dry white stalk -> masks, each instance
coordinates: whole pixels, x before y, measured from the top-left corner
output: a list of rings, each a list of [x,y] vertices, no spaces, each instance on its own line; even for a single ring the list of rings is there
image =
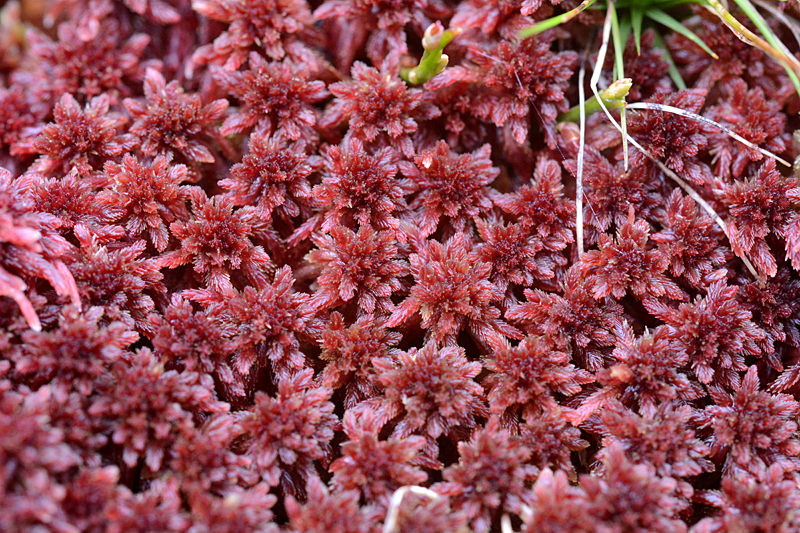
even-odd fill
[[[761,50],[787,69],[792,71],[796,74],[800,74],[800,63],[794,55],[790,54],[783,43],[778,39],[777,41],[779,49],[773,46],[764,39],[754,33],[735,19],[727,9],[717,0],[708,0],[708,5],[702,5],[707,9],[713,13],[743,42]],[[754,15],[761,17],[754,8],[753,8]],[[747,0],[743,1],[753,7]]]
[[[508,514],[503,514],[501,518],[501,533],[515,533],[512,526],[510,518]]]
[[[794,19],[786,16],[784,12],[762,0],[754,0],[753,3],[768,12],[777,20],[785,25],[790,30],[798,44],[800,44],[800,23]]]
[[[584,252],[583,227],[583,176],[585,145],[585,110],[584,105],[585,101],[584,88],[585,66],[582,61],[578,79],[580,128],[579,133],[579,149],[577,163],[576,190],[576,242],[578,249],[578,257],[582,256]]]
[[[627,109],[636,109],[660,111],[667,112],[692,119],[714,127],[720,130],[741,143],[749,147],[758,151],[762,154],[772,158],[789,168],[793,165],[773,153],[756,145],[737,134],[730,129],[708,118],[698,114],[672,106],[658,103],[640,102],[627,104]]]
[[[426,497],[435,500],[440,497],[435,491],[421,486],[411,485],[407,485],[399,488],[394,492],[391,498],[383,528],[382,533],[394,533],[397,526],[397,522],[400,506],[404,498],[409,492],[416,495]]]
[[[726,224],[716,212],[693,188],[670,169],[641,146],[634,138],[627,134],[611,114],[599,94],[598,85],[607,52],[612,19],[613,0],[609,0],[608,7],[603,29],[603,39],[598,54],[590,84],[592,90],[605,114],[614,127],[618,130],[623,137],[623,142],[630,142],[661,170],[676,183],[694,200],[705,210],[723,232],[730,242],[730,239]],[[760,282],[764,281],[747,257],[739,257],[756,280]],[[582,233],[582,223],[580,228],[575,228]],[[627,106],[632,107],[634,103]]]

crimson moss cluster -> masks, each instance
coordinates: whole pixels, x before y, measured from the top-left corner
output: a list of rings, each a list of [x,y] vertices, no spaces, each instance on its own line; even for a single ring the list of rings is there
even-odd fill
[[[800,275],[800,186],[791,171],[703,123],[650,110],[627,111],[627,130],[654,158],[684,179],[720,215],[721,226],[643,153],[632,148],[627,168],[619,135],[601,114],[588,117],[583,178],[584,254],[577,249],[575,189],[580,146],[575,128],[555,121],[577,101],[577,73],[598,18],[595,12],[521,42],[517,31],[565,9],[554,0],[22,0],[0,9],[0,530],[5,532],[346,533],[507,533],[800,532]],[[716,120],[759,147],[791,160],[800,100],[782,66],[737,39],[719,20],[699,10],[685,22],[720,56],[716,60],[678,33],[664,35],[668,56],[651,30],[643,34],[640,54],[631,39],[623,56],[633,78],[629,98],[678,107]],[[409,86],[398,73],[420,59],[423,31],[434,21],[465,30],[448,47],[449,67],[422,86]],[[689,87],[679,91],[669,75],[671,57]],[[780,3],[786,17],[799,15],[796,2]],[[403,486],[422,486],[399,500],[391,498]]]

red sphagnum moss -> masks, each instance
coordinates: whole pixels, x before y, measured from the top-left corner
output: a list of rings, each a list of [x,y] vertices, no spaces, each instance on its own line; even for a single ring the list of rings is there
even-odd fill
[[[580,137],[558,115],[578,103],[578,66],[599,18],[594,11],[528,39],[517,32],[577,4],[538,0],[14,0],[0,9],[0,532],[117,533],[164,531],[183,533],[724,533],[800,531],[800,190],[797,173],[696,119],[638,107],[627,111],[627,130],[664,168],[633,147],[626,165],[620,138],[601,113],[590,116],[583,150],[582,211],[576,201]],[[701,11],[682,21],[717,53],[719,60],[665,27],[644,32],[639,51],[632,36],[621,52],[632,86],[627,100],[672,105],[717,121],[760,148],[792,161],[800,104],[787,72],[764,52],[741,42],[721,23]],[[437,22],[462,31],[446,48],[450,65],[421,86],[403,81],[436,36],[425,29]],[[686,82],[682,90],[670,78],[670,57]],[[695,190],[682,190],[662,169],[671,169]],[[763,13],[776,32],[790,34],[766,8]],[[789,2],[781,16],[798,18],[797,2]]]

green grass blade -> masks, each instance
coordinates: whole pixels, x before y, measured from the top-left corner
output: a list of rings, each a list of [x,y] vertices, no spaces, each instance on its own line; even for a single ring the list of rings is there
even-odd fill
[[[787,16],[782,10],[768,3],[764,0],[752,0],[754,4],[763,10],[767,11],[774,18],[783,24],[791,32],[794,37],[796,42],[800,44],[800,21],[792,17]]]
[[[620,16],[619,25],[620,42],[623,46],[623,51],[632,32],[632,29],[630,17],[626,15],[628,14],[623,12]]]
[[[616,8],[613,2],[609,2],[609,9],[611,13],[611,33],[615,51],[615,60],[616,80],[620,80],[625,77],[624,66],[624,43],[622,38],[620,24]],[[626,117],[624,108],[620,109],[620,118],[622,131],[624,168],[628,169],[628,157],[627,130]],[[627,28],[625,39],[630,31],[630,23],[626,21]]]
[[[569,122],[578,123],[580,116],[581,106],[573,106],[570,110],[559,115],[557,119],[557,123]],[[586,116],[602,111],[603,109],[596,96],[592,96],[592,98],[586,100],[583,107]],[[625,99],[609,99],[603,98],[603,102],[607,110],[622,109],[626,104]]]
[[[654,47],[662,49],[664,52],[664,56],[669,66],[668,72],[671,79],[679,90],[683,90],[687,88],[687,86],[676,66],[672,57],[659,32],[655,31]]]
[[[794,86],[797,93],[800,94],[800,79],[798,79],[797,73],[787,63],[788,58],[785,52],[785,45],[780,41],[755,8],[748,0],[733,0],[751,21],[752,21],[761,33],[764,38],[776,51],[784,56],[780,62],[789,76]],[[777,61],[779,58],[770,53]]]
[[[800,79],[794,71],[785,66],[784,67],[797,93],[800,95]]]
[[[714,58],[718,60],[718,56],[695,34],[689,30],[672,17],[662,10],[656,9],[647,10],[646,15],[651,19],[682,35],[696,44]]]
[[[615,67],[616,75],[615,79],[620,79],[624,78],[624,48],[621,39],[619,19],[618,18],[616,9],[613,3],[609,3],[609,9],[611,12],[611,34],[614,47]]]
[[[671,0],[673,1],[658,2],[658,6],[657,8],[663,11],[667,11],[675,7],[688,4],[694,4],[705,5],[705,2],[702,0]]]
[[[637,54],[641,54],[641,35],[644,12],[640,7],[633,7],[631,11],[631,23],[634,35],[634,39],[636,47]]]
[[[567,12],[545,20],[527,28],[525,28],[519,31],[518,36],[522,39],[524,39],[543,32],[566,22],[570,20],[592,5],[597,0],[584,0],[579,6]]]

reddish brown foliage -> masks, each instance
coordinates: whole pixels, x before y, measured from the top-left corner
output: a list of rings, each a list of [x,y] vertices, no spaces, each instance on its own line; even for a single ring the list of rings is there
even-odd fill
[[[658,406],[657,411],[641,416],[620,406],[612,405],[601,413],[603,426],[608,435],[604,440],[604,446],[618,445],[633,462],[651,464],[660,476],[682,478],[699,475],[704,472],[714,471],[714,464],[707,458],[711,452],[710,448],[697,438],[693,422],[698,417],[691,407],[674,402],[663,402]]]
[[[629,37],[624,50],[623,61],[626,76],[631,78],[633,84],[628,94],[628,101],[639,101],[649,98],[657,93],[667,93],[671,91],[672,85],[668,74],[669,64],[666,59],[666,52],[660,47],[655,47],[656,35],[656,30],[649,28],[642,33],[638,47],[634,36]],[[611,57],[607,56],[607,64],[611,62]]]
[[[129,134],[119,135],[118,129],[127,122],[126,117],[109,111],[110,102],[106,94],[92,99],[83,111],[75,99],[69,93],[65,93],[54,109],[55,124],[45,126],[41,134],[34,142],[34,148],[40,156],[34,166],[36,172],[49,175],[65,174],[74,169],[78,174],[85,175],[102,168],[102,163],[105,159],[116,157],[135,148],[138,144],[134,136]]]
[[[753,322],[766,333],[763,352],[767,352],[767,360],[773,368],[779,369],[783,366],[776,358],[777,352],[770,353],[776,343],[785,343],[793,347],[800,347],[800,331],[797,326],[800,319],[800,282],[788,268],[781,268],[776,275],[765,283],[758,281],[749,281],[740,286],[737,292],[737,298],[743,308],[751,313]]]
[[[243,375],[247,375],[256,362],[260,368],[270,365],[275,381],[288,378],[306,365],[305,357],[300,350],[298,337],[302,335],[314,336],[317,332],[317,326],[313,319],[315,309],[310,303],[309,295],[293,291],[294,280],[292,271],[287,265],[276,272],[273,282],[257,281],[256,287],[248,286],[240,293],[216,294],[212,291],[209,298],[205,291],[196,291],[191,295],[196,299],[207,304],[211,303],[210,312],[220,327],[231,327],[232,333],[224,345],[228,351],[235,352],[235,369]]]
[[[670,195],[667,204],[666,225],[662,231],[652,235],[652,240],[664,246],[664,250],[670,258],[669,272],[676,277],[682,277],[695,287],[699,287],[721,276],[722,271],[714,269],[721,267],[730,256],[730,252],[721,244],[722,231],[707,215],[701,214],[695,201],[682,195],[678,189]]]
[[[732,395],[713,385],[708,391],[716,404],[705,408],[705,425],[713,427],[714,433],[711,443],[713,453],[726,452],[725,469],[730,474],[743,471],[756,475],[764,475],[768,466],[776,464],[785,470],[800,470],[800,440],[796,439],[797,425],[794,419],[800,409],[800,405],[791,396],[783,394],[772,394],[759,390],[760,385],[756,366],[750,366],[738,391]]]
[[[651,312],[665,322],[665,326],[672,349],[687,359],[699,381],[708,385],[714,379],[733,388],[738,388],[738,371],[745,371],[744,355],[758,355],[762,353],[759,343],[766,336],[750,319],[752,315],[741,307],[736,299],[737,287],[727,286],[723,280],[710,285],[706,296],[697,298],[693,304],[680,304],[677,310],[651,300],[645,304]]]
[[[399,420],[395,426],[392,435],[399,438],[404,438],[412,434],[419,434],[427,438],[424,451],[436,466],[442,468],[438,460],[438,445],[435,441],[443,435],[452,435],[456,428],[475,428],[476,418],[489,415],[483,401],[483,389],[473,380],[483,368],[479,362],[468,362],[462,349],[448,346],[438,350],[430,343],[419,350],[413,349],[409,352],[400,352],[396,358],[375,359],[373,363],[378,374],[377,381],[382,386],[384,397],[374,402],[377,406],[376,413],[380,420]]]
[[[233,495],[219,497],[209,492],[196,492],[191,495],[190,505],[193,524],[192,529],[217,533],[235,533],[243,531],[258,531],[266,533],[276,533],[278,529],[273,522],[274,515],[271,509],[276,502],[276,497],[269,493],[269,487],[265,484],[259,484],[252,488],[238,492]]]
[[[246,0],[193,0],[192,7],[200,14],[211,19],[228,23],[228,28],[213,43],[197,48],[192,60],[202,63],[213,63],[223,65],[228,71],[234,71],[242,65],[247,57],[248,51],[255,47],[262,49],[273,60],[278,60],[288,53],[290,55],[303,54],[305,47],[297,37],[304,33],[313,22],[307,3],[303,0],[269,0],[257,2]]]
[[[542,471],[533,487],[530,508],[530,512],[523,514],[523,532],[528,533],[560,533],[566,531],[575,533],[589,531],[592,526],[590,519],[582,512],[587,504],[586,496],[583,490],[571,484],[565,472],[558,470],[554,472],[548,468]]]
[[[138,241],[127,247],[120,246],[110,249],[97,243],[97,239],[80,230],[76,233],[82,247],[75,253],[70,253],[68,264],[75,279],[82,302],[88,305],[96,305],[103,308],[106,320],[122,321],[130,329],[138,328],[144,331],[149,327],[144,318],[154,309],[153,297],[157,298],[167,291],[161,280],[164,278],[155,259],[140,257],[146,246],[145,241]]]
[[[338,82],[329,86],[330,91],[336,98],[319,124],[323,127],[336,126],[348,120],[347,137],[378,146],[391,146],[399,150],[407,157],[412,157],[414,150],[411,135],[418,130],[418,120],[428,120],[439,115],[439,110],[426,101],[425,93],[418,89],[409,89],[402,80],[380,72],[360,62],[353,64],[351,73],[352,81]]]
[[[8,89],[0,87],[0,150],[6,151],[13,155],[27,155],[35,152],[32,135],[37,129],[47,112],[46,107],[36,100],[22,87],[16,85]]]
[[[573,396],[581,392],[582,385],[594,382],[594,377],[588,372],[574,367],[569,361],[569,354],[555,350],[552,343],[545,337],[536,337],[528,336],[516,347],[499,350],[489,357],[484,365],[492,372],[484,381],[484,386],[490,389],[488,393],[489,405],[494,414],[515,416],[520,407],[525,420],[532,420],[538,417],[538,413],[558,410],[558,398]]]
[[[314,188],[313,194],[327,209],[322,226],[323,231],[330,231],[339,222],[351,228],[355,223],[362,225],[371,225],[377,229],[398,229],[400,223],[394,211],[403,212],[406,208],[404,196],[413,190],[411,181],[394,179],[397,173],[397,154],[389,148],[382,149],[371,155],[365,152],[363,142],[352,138],[341,146],[330,146],[324,155],[324,176],[322,184]]]
[[[518,144],[525,143],[532,114],[544,130],[545,140],[549,147],[556,147],[555,120],[559,112],[564,112],[569,108],[564,95],[579,56],[574,52],[551,53],[551,36],[546,33],[513,45],[508,42],[501,42],[488,53],[475,49],[469,57],[480,69],[471,75],[471,79],[480,79],[491,91],[477,101],[473,112],[478,116],[489,120],[498,126],[507,128]]]
[[[232,199],[224,196],[214,196],[210,200],[201,189],[194,188],[189,191],[192,207],[193,217],[185,222],[177,221],[170,224],[170,231],[183,243],[181,248],[162,255],[160,261],[162,266],[173,268],[191,263],[194,270],[211,289],[224,293],[232,290],[231,274],[236,271],[240,271],[246,275],[251,282],[256,283],[265,279],[264,270],[271,265],[271,259],[261,246],[255,246],[249,238],[252,233],[253,214],[252,209],[244,208],[234,212]]]
[[[560,165],[556,161],[542,157],[537,162],[533,183],[523,185],[513,193],[494,198],[495,203],[504,211],[516,216],[519,224],[541,239],[544,248],[550,250],[563,250],[569,243],[574,242],[575,209],[574,202],[564,196]]]
[[[168,367],[194,372],[201,372],[212,374],[223,383],[229,385],[240,395],[244,395],[242,385],[235,380],[233,371],[226,357],[228,353],[224,346],[225,337],[233,334],[233,328],[224,324],[219,324],[204,311],[195,311],[190,302],[175,294],[162,316],[153,314],[148,317],[149,329],[153,331],[152,342],[156,352]]]
[[[313,371],[307,369],[279,381],[277,397],[273,398],[261,392],[256,393],[255,404],[250,412],[243,414],[237,422],[247,442],[247,453],[253,460],[263,479],[271,486],[281,486],[286,493],[296,493],[309,478],[315,477],[314,461],[329,458],[334,426],[339,419],[333,414],[334,405],[328,401],[331,394],[331,388],[311,388]]]
[[[648,246],[649,236],[649,226],[644,220],[634,221],[634,211],[630,209],[627,221],[619,228],[616,240],[603,233],[599,238],[599,250],[590,250],[581,257],[580,267],[581,275],[588,277],[587,284],[596,300],[612,295],[620,299],[629,291],[638,298],[666,296],[673,299],[682,300],[686,298],[684,292],[671,280],[663,274],[668,268],[669,258],[663,250]]]
[[[125,41],[120,24],[108,18],[95,38],[85,40],[79,39],[79,29],[71,23],[63,23],[58,26],[58,41],[53,41],[37,31],[29,31],[26,36],[31,48],[31,55],[35,60],[30,71],[17,70],[20,81],[32,88],[45,100],[53,103],[65,94],[71,94],[84,103],[90,99],[105,94],[115,102],[119,96],[129,96],[136,92],[143,78],[148,62],[143,60],[144,51],[152,39],[146,34],[135,34]]]
[[[777,171],[774,160],[770,159],[760,166],[753,179],[722,185],[721,193],[731,215],[729,225],[728,233],[733,251],[741,257],[749,257],[760,271],[770,277],[774,276],[778,270],[776,260],[766,240],[770,233],[786,239],[786,249],[793,264],[797,262],[797,244],[800,237],[800,219],[796,212],[799,198],[790,194],[792,190],[797,188],[797,178],[786,179]]]
[[[783,69],[778,63],[773,61],[762,51],[743,42],[732,32],[728,30],[720,19],[712,16],[700,18],[696,33],[710,49],[718,55],[718,59],[713,58],[698,46],[682,36],[673,35],[668,40],[671,53],[677,65],[682,67],[682,74],[696,81],[694,86],[707,89],[719,82],[740,78],[747,82],[749,87],[759,87],[774,100],[782,102],[794,92],[788,77]],[[740,19],[746,22],[746,17]]]
[[[698,533],[719,533],[738,530],[755,532],[790,531],[800,527],[796,510],[800,504],[800,500],[794,480],[786,477],[780,465],[774,464],[764,473],[754,475],[746,474],[723,477],[720,491],[711,491],[701,494],[702,501],[722,510],[715,515],[701,520],[692,531]]]
[[[228,495],[239,494],[241,486],[254,486],[258,479],[258,474],[251,469],[252,457],[235,453],[231,450],[233,442],[242,436],[242,425],[237,423],[237,417],[229,413],[220,413],[211,416],[200,426],[184,435],[166,454],[166,460],[173,471],[179,472],[178,476],[185,491],[190,492],[193,500],[205,491]],[[257,491],[264,490],[264,487],[258,487]]]
[[[604,349],[614,345],[613,332],[621,325],[624,318],[622,307],[609,297],[595,299],[581,275],[577,267],[573,266],[567,273],[563,296],[538,290],[525,289],[527,302],[511,306],[506,313],[506,319],[522,324],[532,333],[546,336],[554,341],[555,346],[562,350],[569,350],[584,367],[593,371],[598,370],[603,364]]]
[[[601,112],[586,118],[581,213],[575,213],[580,131],[558,115],[578,103],[577,70],[583,49],[591,63],[603,17],[596,9],[529,39],[518,30],[578,6],[553,0],[11,0],[0,11],[0,167],[0,244],[0,530],[16,533],[127,533],[165,531],[180,533],[490,533],[729,533],[798,530],[800,339],[800,188],[791,170],[692,118],[643,109],[626,111],[628,132],[695,189],[669,178],[655,162],[636,150],[626,167],[618,133]],[[629,38],[622,57],[633,82],[627,98],[682,107],[727,126],[754,143],[790,160],[799,99],[781,65],[739,39],[703,9],[689,17],[665,7],[718,52],[717,61],[666,26]],[[456,34],[431,79],[419,86],[403,80],[418,63],[438,60],[432,47],[448,25]],[[687,90],[675,90],[657,36],[663,36],[686,81]],[[764,6],[765,22],[796,52],[790,24]],[[798,18],[798,0],[780,5],[784,17]],[[609,53],[599,87],[614,78]],[[583,216],[582,250],[575,244],[578,215]]]
[[[359,401],[371,398],[378,393],[377,372],[373,366],[372,359],[392,361],[403,353],[395,347],[402,337],[399,333],[387,331],[380,325],[376,324],[373,315],[364,315],[346,329],[344,319],[340,313],[333,312],[327,327],[322,333],[320,359],[328,362],[320,376],[321,383],[325,386],[338,389],[346,386],[345,407],[349,409],[355,406]]]
[[[677,492],[677,482],[674,478],[657,476],[649,464],[634,464],[626,457],[622,448],[616,444],[605,448],[601,454],[603,476],[581,476],[581,488],[585,491],[587,502],[586,513],[593,528],[599,527],[608,531],[619,531],[673,533],[687,532],[688,527],[678,516],[687,507],[687,503]]]
[[[32,199],[22,188],[22,180],[12,181],[10,173],[0,167],[0,244],[0,294],[11,298],[18,304],[25,319],[33,330],[41,330],[41,324],[31,302],[25,294],[26,284],[20,275],[30,276],[46,279],[53,287],[59,295],[69,295],[73,304],[79,306],[79,297],[73,276],[61,259],[71,246],[56,231],[60,225],[55,216],[35,211]]]
[[[685,176],[697,184],[702,184],[710,179],[710,171],[706,165],[695,162],[694,158],[708,143],[703,124],[696,120],[660,111],[644,110],[637,113],[631,113],[627,121],[630,134],[634,136],[651,155],[657,158],[680,175]],[[700,111],[705,102],[706,90],[695,89],[681,91],[672,95],[662,93],[654,95],[649,101],[658,104],[663,104],[696,113]],[[641,152],[637,150],[632,152],[630,164],[634,166],[643,165],[648,166],[652,165]]]
[[[641,218],[649,220],[659,220],[663,218],[663,181],[645,165],[634,166],[625,172],[623,162],[612,163],[597,150],[586,146],[584,158],[584,204],[583,213],[586,224],[596,232],[589,231],[587,238],[590,242],[596,241],[598,233],[607,231],[614,225],[618,230],[625,224],[632,209]],[[569,159],[564,162],[564,167],[575,175],[577,171],[577,159]]]
[[[310,74],[308,70],[288,60],[277,62],[268,62],[256,53],[251,53],[249,61],[249,69],[241,72],[216,71],[218,78],[241,103],[241,107],[226,119],[220,130],[223,135],[231,135],[256,127],[258,133],[268,136],[272,134],[295,141],[301,138],[306,141],[314,140],[316,136],[313,127],[316,122],[316,115],[312,105],[326,98],[328,93],[323,82],[309,80]]]
[[[563,277],[563,267],[569,262],[562,254],[545,250],[542,242],[519,224],[512,224],[507,227],[496,221],[489,222],[477,218],[475,222],[480,236],[484,242],[477,246],[477,255],[479,259],[492,265],[491,281],[506,293],[510,285],[531,286],[537,280],[546,280]]]
[[[340,490],[331,494],[320,479],[312,476],[307,483],[307,501],[303,506],[293,496],[288,496],[285,503],[290,522],[290,530],[294,533],[370,533],[374,531],[374,524],[379,515],[372,507],[359,507],[360,493],[356,490]]]
[[[205,104],[199,94],[186,94],[180,84],[175,80],[167,84],[163,75],[154,69],[148,69],[144,82],[144,90],[145,102],[128,98],[124,102],[125,107],[135,120],[129,132],[139,137],[142,142],[141,149],[145,155],[168,154],[179,154],[189,161],[204,163],[212,163],[215,159],[209,148],[215,140],[219,142],[219,136],[216,132],[217,123],[223,115],[228,106],[227,100],[221,99]]]
[[[439,19],[449,16],[449,9],[441,0],[326,0],[314,13],[315,17],[322,20],[335,19],[340,33],[336,48],[339,67],[345,69],[351,64],[357,50],[363,45],[367,35],[366,51],[372,63],[377,67],[391,72],[397,68],[401,55],[408,52],[404,26],[410,22],[421,28],[425,26],[428,18]]]
[[[676,400],[687,401],[703,397],[703,389],[695,382],[689,379],[682,370],[688,359],[687,354],[671,350],[666,329],[660,326],[652,333],[636,338],[630,329],[623,326],[617,332],[618,344],[612,355],[616,361],[614,365],[597,372],[596,379],[604,387],[589,396],[575,413],[567,416],[576,423],[583,421],[595,411],[613,399],[617,399],[627,406],[638,409],[643,416],[653,416],[659,404]]]
[[[473,531],[477,533],[487,533],[502,512],[521,513],[522,505],[530,498],[530,484],[538,469],[526,463],[531,452],[519,439],[500,427],[498,419],[493,416],[485,427],[474,431],[470,441],[458,443],[460,462],[445,469],[443,476],[445,481],[432,486],[437,492],[450,497],[454,509],[463,511],[468,518]]]
[[[181,0],[93,0],[86,2],[79,0],[53,0],[46,15],[47,20],[57,20],[61,14],[77,23],[77,35],[81,40],[88,41],[96,38],[101,28],[102,21],[112,13],[124,18],[120,11],[127,10],[157,24],[175,24],[181,20],[181,16],[177,8],[185,3]]]
[[[115,361],[111,368],[111,378],[106,380],[87,411],[95,420],[96,428],[109,436],[109,441],[120,447],[122,463],[132,469],[141,460],[153,474],[161,469],[165,454],[181,438],[181,434],[194,429],[193,414],[223,412],[229,409],[228,404],[217,401],[210,385],[211,377],[187,372],[165,371],[149,349],[141,349],[135,353]]]
[[[287,221],[302,214],[307,215],[311,206],[315,205],[309,178],[312,173],[321,168],[323,159],[319,156],[308,154],[306,145],[301,142],[288,143],[283,140],[256,132],[249,139],[249,152],[244,156],[242,162],[231,167],[231,176],[219,182],[220,186],[227,190],[235,205],[249,205],[257,207],[257,216],[263,220],[271,220],[273,213],[282,219]]]
[[[517,31],[532,24],[533,20],[530,16],[543,4],[542,0],[469,0],[459,4],[450,25],[466,28],[479,28],[483,33],[490,34],[497,32],[505,37],[512,38]]]
[[[173,531],[179,533],[186,531],[190,527],[191,522],[186,512],[181,509],[181,496],[178,490],[177,481],[174,479],[156,480],[149,489],[135,494],[124,488],[122,495],[110,504],[105,511],[109,521],[107,528],[108,533],[120,533],[134,531]]]
[[[169,241],[168,224],[176,220],[186,220],[190,217],[185,203],[189,196],[187,188],[181,185],[188,177],[185,165],[170,165],[170,157],[159,156],[149,165],[143,164],[133,156],[126,154],[121,165],[111,162],[106,163],[104,168],[112,182],[111,191],[98,197],[101,204],[107,206],[117,206],[127,208],[126,229],[129,236],[134,238],[146,234],[156,249],[161,253],[166,249]]]
[[[575,468],[572,464],[571,457],[573,452],[584,450],[591,445],[587,441],[581,438],[581,430],[567,421],[561,408],[557,408],[549,411],[536,413],[518,426],[521,442],[532,452],[528,462],[540,469],[544,469],[548,467],[556,467],[566,471],[572,479],[575,475]]]
[[[487,186],[491,184],[500,171],[492,165],[490,157],[491,152],[488,143],[471,154],[458,155],[452,152],[444,141],[439,141],[433,149],[423,151],[414,158],[414,166],[407,162],[401,162],[400,167],[404,174],[412,180],[419,191],[409,207],[418,211],[420,230],[423,236],[427,236],[435,232],[442,219],[448,219],[450,230],[464,231],[468,221],[492,209],[492,194]]]
[[[0,394],[0,449],[3,462],[1,470],[3,482],[0,489],[4,503],[4,510],[0,515],[0,527],[8,532],[49,527],[47,525],[66,528],[70,524],[61,513],[61,502],[65,496],[65,489],[57,480],[57,475],[80,464],[79,458],[63,440],[63,432],[48,425],[48,403],[50,399],[50,391],[46,386],[37,392],[24,395],[12,392]]]
[[[394,238],[394,232],[388,231],[377,232],[369,225],[360,227],[357,233],[341,226],[332,227],[329,235],[323,234],[312,238],[318,248],[308,254],[307,260],[318,267],[322,271],[317,279],[320,289],[313,297],[313,304],[319,307],[332,307],[355,298],[361,313],[391,313],[395,307],[390,298],[392,294],[401,291],[403,286],[400,280],[409,273],[408,262],[399,258],[397,243]]]
[[[495,303],[502,299],[503,293],[488,280],[491,269],[491,264],[472,260],[466,237],[462,234],[458,234],[444,244],[434,241],[426,241],[416,254],[410,256],[411,269],[416,283],[412,288],[409,296],[392,314],[385,325],[395,327],[406,321],[418,311],[422,317],[422,327],[427,328],[430,340],[437,343],[455,344],[456,335],[466,327],[478,341],[500,348],[505,344],[505,337],[521,339],[520,332],[500,319],[500,312]]]
[[[748,91],[747,85],[742,79],[733,79],[723,85],[725,100],[708,110],[706,116],[730,128],[737,134],[754,144],[776,154],[782,154],[789,146],[789,136],[786,132],[786,117],[780,110],[780,102],[765,99],[764,91],[758,87]],[[748,147],[733,145],[735,141],[722,131],[709,136],[710,146],[709,152],[714,155],[715,173],[720,179],[727,180],[732,176],[736,178],[741,176],[749,162],[763,159],[763,153]]]
[[[81,314],[73,308],[66,308],[57,328],[47,332],[27,331],[23,336],[24,344],[18,356],[14,358],[16,372],[20,373],[31,387],[36,388],[46,383],[54,383],[78,392],[87,398],[103,379],[107,377],[109,367],[122,356],[122,349],[126,348],[138,340],[139,336],[126,325],[120,322],[113,322],[105,326],[98,324],[104,313],[101,307],[91,307]]]
[[[346,412],[343,422],[343,429],[349,440],[342,445],[341,456],[332,463],[329,469],[334,474],[330,484],[337,491],[359,490],[364,501],[373,502],[385,508],[393,491],[402,486],[422,483],[426,481],[428,476],[425,472],[414,466],[419,454],[425,443],[425,438],[418,436],[412,436],[400,439],[379,440],[378,433],[380,426],[372,411],[368,409],[356,416],[353,411]]]

